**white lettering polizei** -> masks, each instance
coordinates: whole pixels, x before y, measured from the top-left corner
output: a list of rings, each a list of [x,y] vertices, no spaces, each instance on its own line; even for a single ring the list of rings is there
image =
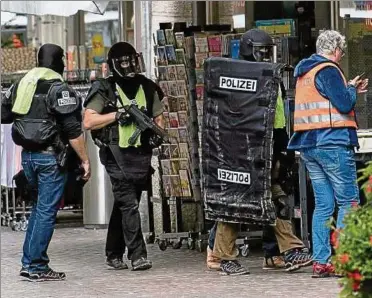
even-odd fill
[[[58,105],[61,106],[72,105],[76,105],[76,100],[75,98],[71,98],[65,99],[60,98],[59,100],[58,98]]]
[[[220,76],[219,83],[219,88],[224,89],[235,90],[247,92],[256,92],[257,88],[257,80],[250,79],[234,78],[222,76]]]
[[[223,169],[217,169],[218,176],[218,180],[233,183],[249,185],[251,184],[251,180],[250,173],[241,172],[231,171]]]

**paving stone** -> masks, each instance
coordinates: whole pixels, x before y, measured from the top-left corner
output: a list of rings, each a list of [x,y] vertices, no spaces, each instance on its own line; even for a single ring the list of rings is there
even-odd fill
[[[263,297],[280,298],[278,297],[305,298],[321,297],[326,298],[337,297],[339,290],[336,279],[311,279],[311,269],[305,269],[296,273],[289,274],[282,271],[265,271],[261,269],[262,258],[256,255],[241,259],[242,263],[250,268],[251,275],[235,277],[222,276],[216,272],[206,270],[205,263],[205,254],[183,248],[176,250],[169,248],[165,252],[160,251],[157,245],[148,246],[149,257],[154,263],[153,269],[143,272],[134,272],[129,270],[119,271],[108,270],[104,263],[104,247],[106,235],[106,230],[87,230],[83,228],[62,228],[55,231],[49,250],[52,268],[66,272],[67,280],[62,282],[34,283],[23,281],[18,276],[24,233],[20,232],[14,232],[6,228],[1,229],[1,297],[11,298],[28,297],[110,297],[211,297],[250,297],[254,298]]]

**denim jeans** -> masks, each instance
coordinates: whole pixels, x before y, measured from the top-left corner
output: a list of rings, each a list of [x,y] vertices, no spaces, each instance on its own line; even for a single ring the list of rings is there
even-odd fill
[[[59,168],[56,162],[56,158],[53,154],[45,153],[39,153],[22,151],[22,165],[28,181],[32,187],[37,187],[38,193],[38,197],[32,209],[29,221],[23,248],[22,266],[28,268],[30,272],[38,272],[47,270],[49,261],[47,250],[54,231],[57,212],[63,194],[66,176]]]
[[[331,257],[330,230],[328,223],[334,212],[336,202],[339,209],[338,211],[337,228],[344,228],[343,218],[350,208],[353,202],[359,203],[359,192],[357,182],[356,166],[354,153],[353,149],[342,146],[328,146],[326,147],[320,147],[305,149],[301,151],[301,156],[308,170],[314,192],[315,200],[315,208],[313,216],[312,232],[314,261],[324,264],[328,263]]]

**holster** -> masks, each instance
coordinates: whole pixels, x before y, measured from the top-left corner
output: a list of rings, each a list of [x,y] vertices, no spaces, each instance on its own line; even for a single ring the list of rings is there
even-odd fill
[[[61,168],[59,169],[65,170],[67,167],[67,161],[69,156],[71,152],[71,149],[69,145],[65,145],[60,139],[58,136],[57,139],[53,146],[55,149],[56,155],[56,159],[57,165]]]

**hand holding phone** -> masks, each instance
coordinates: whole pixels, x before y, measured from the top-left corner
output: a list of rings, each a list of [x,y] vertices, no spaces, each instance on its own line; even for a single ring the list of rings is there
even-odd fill
[[[369,73],[364,72],[363,73],[359,75],[359,79],[363,81],[363,80],[367,79],[367,74]]]
[[[372,69],[368,69],[370,70],[365,71],[361,74],[359,75],[360,79],[360,80],[364,80],[369,78],[371,74],[372,70]]]
[[[351,85],[355,87],[355,88],[359,88],[358,87],[362,82],[362,80],[360,78],[361,75],[356,76],[354,79],[353,78],[350,82],[349,80],[349,85]]]
[[[367,89],[369,81],[368,79],[363,79],[365,80],[362,80],[360,84],[359,84],[357,88],[357,92],[360,94],[368,92],[367,91]]]

